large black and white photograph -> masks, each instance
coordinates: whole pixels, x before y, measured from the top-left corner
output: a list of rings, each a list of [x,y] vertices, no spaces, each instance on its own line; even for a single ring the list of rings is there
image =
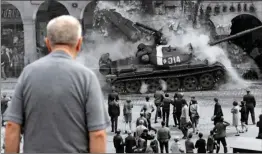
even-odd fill
[[[262,1],[242,0],[237,1],[213,0],[103,0],[70,1],[46,0],[15,1],[4,0],[1,3],[1,139],[1,153],[149,153],[262,153]]]

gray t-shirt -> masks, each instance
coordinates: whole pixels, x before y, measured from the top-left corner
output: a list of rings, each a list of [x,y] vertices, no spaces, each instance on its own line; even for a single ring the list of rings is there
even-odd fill
[[[25,67],[18,80],[13,97],[13,98],[4,120],[14,122],[22,125],[24,129],[24,145],[23,149],[25,153],[58,153],[88,152],[89,148],[88,135],[88,131],[102,130],[107,128],[110,123],[109,116],[105,106],[104,100],[99,82],[94,73],[89,69],[73,60],[69,55],[62,51],[55,51],[44,57]]]

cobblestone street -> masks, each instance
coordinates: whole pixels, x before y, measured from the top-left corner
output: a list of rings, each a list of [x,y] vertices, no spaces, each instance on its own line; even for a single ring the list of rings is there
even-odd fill
[[[232,121],[232,116],[230,111],[231,109],[233,100],[241,101],[242,96],[242,92],[236,91],[231,91],[227,92],[227,96],[222,97],[221,93],[216,91],[212,92],[202,92],[202,97],[198,97],[199,92],[197,93],[194,92],[190,93],[184,93],[187,101],[189,100],[190,96],[194,94],[200,105],[200,110],[199,131],[204,134],[204,138],[208,138],[207,137],[210,131],[213,127],[213,123],[211,119],[214,109],[213,97],[218,97],[222,105],[225,120],[231,123]],[[144,100],[141,96],[137,97],[133,96],[121,96],[121,102],[123,102],[127,97],[132,99],[134,104],[133,115],[133,122],[132,129],[135,130],[135,121],[139,116],[140,110]],[[113,137],[114,135],[111,131],[110,127],[107,129],[108,135],[107,153],[114,153],[115,151],[113,144]],[[234,127],[230,126],[227,130],[227,139],[229,150],[229,152],[232,152],[230,145],[235,138],[235,133],[236,131]],[[254,125],[248,125],[249,130],[247,133],[241,134],[242,137],[246,137],[255,138],[258,133],[258,128]],[[173,126],[174,122],[173,123],[172,115],[170,115],[170,126],[172,138],[169,143],[173,142],[173,137],[178,136],[182,137],[182,132]],[[258,104],[255,111],[256,115],[256,120],[258,119],[258,115],[262,113],[262,109],[261,96],[260,97],[257,89],[252,91],[256,91],[255,96],[257,100]],[[121,104],[121,114],[118,121],[119,123],[119,128],[124,132],[124,125],[122,111],[123,107]],[[154,127],[159,128],[161,119],[159,119],[157,124],[152,123]],[[199,136],[195,135],[193,137],[193,141],[196,141]],[[2,129],[1,135],[1,139],[3,142],[3,137],[4,129]],[[184,140],[179,141],[184,149]],[[223,147],[220,150],[221,154],[223,151]],[[127,135],[123,135],[124,138]],[[204,98],[203,96],[208,96]],[[153,117],[155,113],[153,113]],[[251,122],[251,118],[249,121]]]

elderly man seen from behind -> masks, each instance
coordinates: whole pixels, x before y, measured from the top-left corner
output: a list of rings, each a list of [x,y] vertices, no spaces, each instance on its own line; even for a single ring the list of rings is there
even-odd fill
[[[20,133],[23,128],[24,140],[23,153],[106,153],[106,129],[110,124],[109,116],[106,110],[100,85],[96,76],[92,71],[74,60],[79,52],[82,44],[82,27],[77,19],[68,15],[64,15],[55,18],[50,21],[47,26],[47,32],[46,45],[50,52],[50,54],[26,66],[18,79],[11,103],[5,118],[7,122],[5,138],[6,147],[5,153],[19,153]],[[31,53],[36,51],[27,51]]]

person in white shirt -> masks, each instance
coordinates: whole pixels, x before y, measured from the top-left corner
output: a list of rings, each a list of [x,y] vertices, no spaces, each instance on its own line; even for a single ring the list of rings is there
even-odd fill
[[[195,99],[195,97],[192,97],[191,103],[192,103],[189,108],[191,115],[190,115],[191,117],[193,129],[193,133],[195,133],[195,131],[198,135],[198,129],[197,125],[198,127],[199,117],[200,119],[199,112],[200,114],[199,110],[199,106],[198,103]]]
[[[183,139],[186,139],[188,134],[188,127],[191,122],[190,119],[189,114],[189,110],[188,106],[186,102],[183,102],[182,107],[182,109],[180,121],[180,127],[182,132],[184,136],[183,135]]]
[[[140,119],[139,124],[136,128],[135,135],[136,139],[138,139],[141,135],[145,129],[148,129],[144,126],[144,122],[145,121],[141,120]]]
[[[170,149],[171,153],[184,153],[184,151],[181,147],[180,143],[179,142],[179,137],[177,136],[174,137],[174,142],[172,144]]]
[[[158,131],[156,129],[152,127],[151,123],[151,119],[152,111],[153,113],[155,109],[154,108],[154,104],[150,101],[148,100],[150,100],[149,96],[146,96],[146,101],[143,106],[141,110],[141,112],[145,113],[144,114],[144,116],[147,120],[149,132],[150,131],[152,130],[156,132]]]

